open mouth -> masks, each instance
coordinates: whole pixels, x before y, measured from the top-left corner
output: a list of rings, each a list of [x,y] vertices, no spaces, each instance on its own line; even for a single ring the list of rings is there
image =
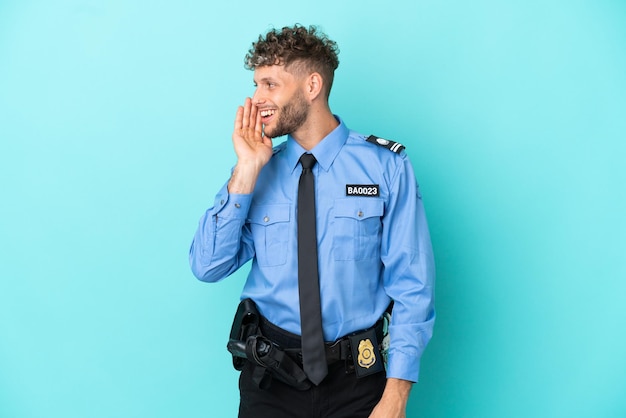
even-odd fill
[[[261,110],[260,113],[262,120],[264,123],[270,119],[276,112],[276,110],[272,109],[264,109],[266,110]]]

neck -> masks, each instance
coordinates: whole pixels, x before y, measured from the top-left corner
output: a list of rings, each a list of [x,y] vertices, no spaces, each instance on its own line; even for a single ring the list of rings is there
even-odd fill
[[[306,150],[310,150],[318,144],[331,132],[336,128],[339,124],[328,107],[320,109],[315,109],[313,106],[305,123],[296,131],[290,135]]]

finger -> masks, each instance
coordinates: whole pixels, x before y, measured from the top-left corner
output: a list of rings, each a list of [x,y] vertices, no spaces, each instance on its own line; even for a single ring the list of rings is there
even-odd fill
[[[240,130],[242,129],[243,117],[244,110],[243,106],[239,106],[237,110],[236,115],[234,126],[235,131],[236,130]]]
[[[242,127],[247,129],[250,125],[251,104],[251,102],[250,98],[246,98],[244,106],[243,117],[243,123]]]
[[[259,109],[253,102],[250,106],[250,128],[255,129],[259,114]]]
[[[263,134],[263,128],[261,118],[258,109],[255,105],[256,110],[255,115],[256,113],[256,119],[254,128],[256,136],[262,136]]]

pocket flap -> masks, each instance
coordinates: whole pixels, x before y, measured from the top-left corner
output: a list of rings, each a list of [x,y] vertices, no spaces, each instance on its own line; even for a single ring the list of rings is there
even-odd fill
[[[334,211],[334,217],[345,217],[352,218],[356,220],[361,220],[373,217],[381,217],[384,212],[384,203],[382,199],[376,198],[349,198],[345,199],[341,199],[335,200]]]
[[[273,204],[271,205],[253,205],[250,209],[248,216],[248,222],[261,225],[269,225],[281,222],[288,222],[290,219],[290,204]]]

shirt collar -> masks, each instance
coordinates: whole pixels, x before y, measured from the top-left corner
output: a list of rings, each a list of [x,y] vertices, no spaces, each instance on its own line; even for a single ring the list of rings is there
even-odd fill
[[[349,130],[339,116],[334,116],[340,124],[332,131],[310,151],[315,157],[319,165],[323,170],[328,171],[331,167],[334,160],[345,143],[349,135]],[[291,135],[288,135],[287,144],[287,161],[293,172],[298,163],[300,158],[303,153],[307,152],[303,147],[299,145]]]

